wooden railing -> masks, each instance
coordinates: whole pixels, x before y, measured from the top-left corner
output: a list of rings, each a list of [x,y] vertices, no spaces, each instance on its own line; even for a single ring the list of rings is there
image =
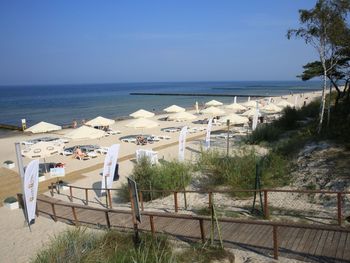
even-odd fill
[[[174,209],[175,213],[178,213],[179,209],[178,195],[186,193],[208,194],[208,205],[210,209],[211,203],[215,194],[222,194],[245,193],[253,193],[255,192],[263,194],[263,215],[265,219],[270,219],[269,197],[269,193],[284,193],[311,194],[325,194],[336,195],[337,201],[336,218],[338,226],[342,226],[343,220],[343,197],[350,194],[349,191],[338,192],[334,191],[320,190],[293,190],[271,189],[262,189],[258,190],[233,190],[229,191],[221,190],[204,190],[200,191],[190,190],[139,190],[139,199],[142,211],[144,211],[144,197],[143,197],[145,193],[161,193],[165,195],[173,195],[174,203]],[[69,185],[69,194],[68,198],[72,203],[75,197],[73,193],[74,189],[80,190],[85,192],[85,198],[86,199],[82,200],[85,205],[89,205],[90,200],[89,197],[89,191],[97,191],[106,190],[106,207],[111,209],[113,208],[112,195],[112,191],[120,191],[120,188],[97,188],[81,187],[77,186]],[[53,189],[57,188],[54,183],[52,183],[51,188],[51,196],[55,195]]]
[[[247,220],[227,218],[220,218],[217,220],[221,223],[245,224],[252,225],[271,226],[272,230],[272,241],[274,254],[274,258],[278,260],[279,252],[279,239],[278,230],[280,227],[297,228],[315,230],[321,230],[341,232],[345,232],[350,233],[350,229],[347,229],[336,226],[314,225],[290,223],[274,222],[269,221]],[[56,212],[56,207],[61,206],[71,208],[75,226],[80,226],[80,222],[76,210],[81,209],[100,212],[105,218],[107,227],[111,228],[112,226],[110,222],[110,214],[125,214],[132,215],[131,211],[105,208],[98,208],[63,202],[58,200],[46,200],[39,197],[38,201],[50,204],[52,211],[52,217],[55,222],[59,219]],[[206,235],[204,227],[204,221],[211,221],[210,217],[169,213],[164,213],[143,211],[141,216],[146,216],[149,218],[149,222],[152,235],[156,234],[156,227],[154,217],[159,217],[177,219],[183,219],[187,220],[198,221],[201,242],[206,243]],[[36,212],[48,213],[38,208]]]

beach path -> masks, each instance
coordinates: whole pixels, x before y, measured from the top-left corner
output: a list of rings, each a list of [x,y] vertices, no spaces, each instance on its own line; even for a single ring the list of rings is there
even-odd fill
[[[297,227],[279,226],[277,232],[279,251],[280,256],[313,262],[349,262],[350,258],[350,231],[344,232],[328,229],[312,229]],[[38,208],[40,216],[49,217],[56,221],[66,222],[71,225],[86,225],[94,227],[111,227],[119,229],[133,230],[133,225],[130,210],[112,210],[98,209],[86,206],[77,205],[52,198],[48,196],[41,195],[38,200]],[[228,222],[222,221],[220,224],[223,242],[226,247],[243,249],[273,257],[273,225],[261,225],[245,222]],[[169,234],[186,241],[198,241],[202,238],[208,241],[210,232],[210,220],[203,220],[202,225],[204,232],[204,237],[201,236],[200,225],[200,220],[188,217],[182,218],[174,216],[169,213],[154,213],[151,220],[151,213],[146,213],[142,215],[142,222],[139,226],[140,230],[151,231],[152,220],[155,232]],[[214,236],[217,242],[218,238],[218,231],[215,231]]]

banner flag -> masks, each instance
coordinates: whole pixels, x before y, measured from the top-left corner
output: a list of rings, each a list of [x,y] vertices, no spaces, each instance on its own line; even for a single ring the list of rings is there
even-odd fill
[[[255,113],[253,117],[252,128],[253,131],[256,129],[258,122],[259,109],[256,109]]]
[[[101,188],[110,188],[112,187],[113,179],[116,167],[119,152],[120,146],[119,144],[113,144],[109,149],[106,156],[104,161],[104,165],[102,177]],[[104,189],[101,189],[101,195],[106,192]]]
[[[181,129],[179,137],[179,147],[178,160],[180,161],[184,161],[185,157],[185,146],[187,131],[187,126],[185,126]]]
[[[35,221],[36,204],[37,200],[38,183],[39,179],[39,161],[38,159],[30,162],[26,168],[24,176],[24,201],[26,206],[28,223],[29,225],[34,223]]]
[[[235,96],[234,99],[234,103],[237,103],[237,96]]]
[[[212,126],[212,118],[210,118],[208,122],[208,124],[206,134],[205,147],[207,151],[210,147],[210,138]]]

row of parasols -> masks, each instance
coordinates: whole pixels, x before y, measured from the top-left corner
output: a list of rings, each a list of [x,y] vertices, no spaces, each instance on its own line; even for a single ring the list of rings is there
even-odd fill
[[[240,104],[236,102],[236,96],[233,103],[225,106],[225,108],[234,112],[225,116],[226,113],[224,109],[218,107],[224,104],[216,100],[211,100],[204,105],[207,107],[199,111],[198,107],[198,103],[196,103],[196,112],[214,117],[215,116],[223,116],[218,120],[223,123],[230,119],[231,125],[242,124],[249,122],[248,118],[257,114],[261,115],[261,112],[267,114],[279,113],[285,106],[293,107],[294,105],[282,99],[279,103],[275,104],[269,101],[265,106],[261,105],[258,101],[250,100],[250,98],[245,102]],[[82,126],[64,135],[64,137],[71,139],[91,139],[100,138],[106,135],[105,131],[99,129],[95,129],[92,127],[108,127],[116,122],[113,120],[99,116],[87,122]],[[159,126],[158,122],[148,119],[155,115],[154,113],[141,109],[128,115],[136,119],[126,124],[127,127],[139,129],[152,128]],[[172,113],[166,119],[176,121],[184,121],[195,120],[199,116],[188,112],[187,113],[185,108],[176,105],[172,105],[164,109],[165,112]],[[40,122],[25,130],[25,132],[42,133],[56,131],[63,128],[60,126],[45,122]],[[235,114],[239,112],[242,114]]]

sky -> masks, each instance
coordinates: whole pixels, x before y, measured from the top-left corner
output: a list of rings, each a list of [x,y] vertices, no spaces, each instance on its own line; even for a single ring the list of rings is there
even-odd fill
[[[14,85],[137,82],[198,81],[259,80],[296,80],[296,76],[302,71],[302,65],[317,58],[316,51],[301,40],[287,40],[286,35],[287,29],[299,27],[298,9],[312,9],[316,0],[252,0],[246,1],[224,0],[134,0],[94,1],[90,0],[28,1],[10,0],[0,2],[0,85]]]

